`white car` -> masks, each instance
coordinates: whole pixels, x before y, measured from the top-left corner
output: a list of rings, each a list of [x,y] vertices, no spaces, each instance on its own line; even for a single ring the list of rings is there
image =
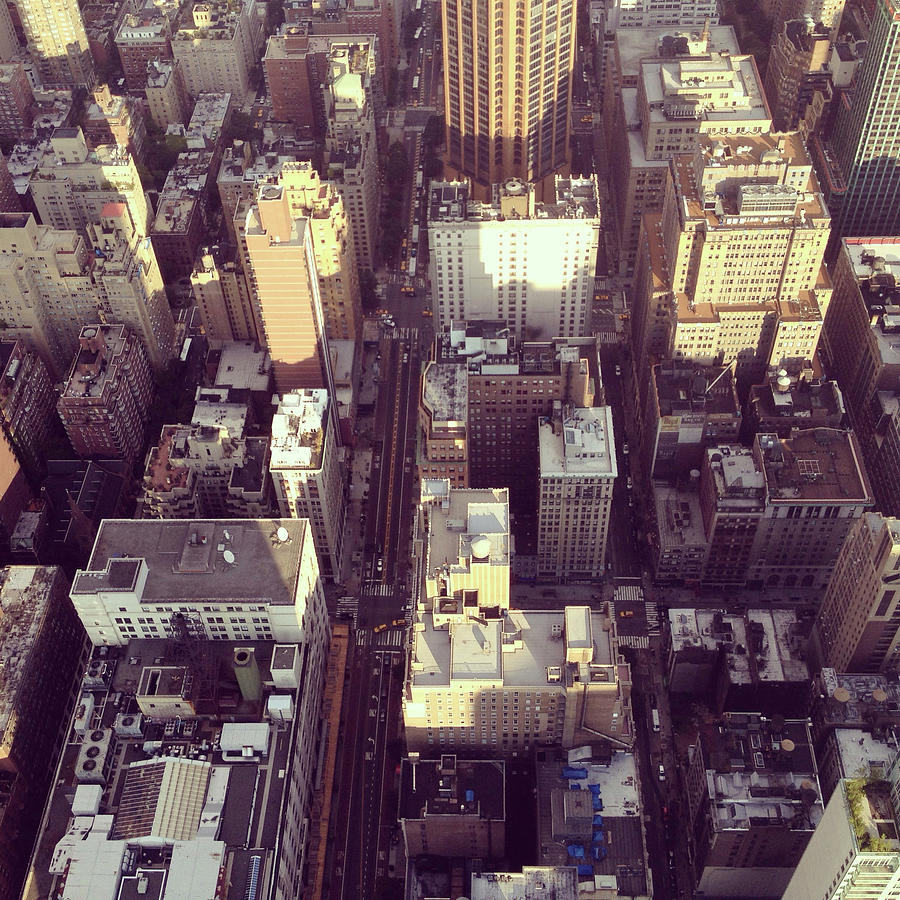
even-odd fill
[[[621,366],[617,364],[615,367],[615,373],[617,377],[621,377],[622,373],[621,368]]]
[[[658,773],[659,781],[664,782],[666,779],[666,775],[664,767],[661,763],[658,768]]]
[[[626,482],[626,486],[628,490],[632,490],[633,486],[633,478],[629,475],[627,478]]]
[[[622,448],[623,452],[624,455],[628,455],[630,451],[629,445],[628,443],[624,443]]]

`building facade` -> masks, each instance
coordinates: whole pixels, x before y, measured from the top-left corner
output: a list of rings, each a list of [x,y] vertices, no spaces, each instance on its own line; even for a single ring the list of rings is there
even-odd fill
[[[244,276],[219,245],[202,248],[191,276],[191,285],[207,338],[211,342],[256,340],[255,323]]]
[[[549,340],[555,337],[574,337],[587,333],[601,227],[599,199],[595,177],[579,179],[558,178],[547,202],[536,203],[534,186],[515,180],[493,185],[491,202],[476,203],[467,182],[432,182],[428,197],[429,280],[432,286],[436,329],[446,330],[453,320],[504,320],[520,340]]]
[[[554,409],[553,416],[542,420],[539,429],[539,468],[537,570],[538,577],[561,579],[598,579],[605,573],[605,555],[614,481],[618,475],[611,406]]]
[[[536,183],[569,166],[569,136],[576,44],[575,6],[571,0],[559,0],[539,6],[513,7],[498,0],[481,0],[469,7],[460,0],[442,0],[441,19],[444,29],[443,55],[446,164],[461,175],[470,176],[483,192],[510,178]],[[547,181],[548,192],[552,198],[553,181]]]
[[[272,424],[272,439],[270,471],[280,515],[285,518],[304,518],[310,522],[323,578],[340,582],[345,564],[345,538],[348,506],[346,502],[344,466],[335,426],[336,417],[325,389],[295,391],[281,396]]]
[[[133,460],[143,445],[143,427],[153,398],[154,388],[150,367],[140,341],[123,326],[96,325],[83,327],[79,338],[80,348],[73,361],[65,386],[57,404],[57,410],[73,448],[78,456]]]
[[[68,87],[84,84],[90,87],[93,83],[93,63],[80,7],[76,0],[22,0],[16,6],[29,49],[37,62],[42,82],[45,86],[61,86]]]

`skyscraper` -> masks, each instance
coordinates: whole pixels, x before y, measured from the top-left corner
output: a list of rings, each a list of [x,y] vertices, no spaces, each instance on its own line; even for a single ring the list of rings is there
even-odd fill
[[[837,225],[836,236],[886,235],[900,233],[900,130],[897,126],[897,117],[900,112],[900,12],[891,0],[879,0],[873,16],[866,53],[850,101],[839,106],[832,136],[833,155],[842,172],[846,190],[832,193],[827,199]]]
[[[442,0],[444,85],[447,159],[450,168],[486,187],[510,177],[535,182],[568,165],[568,142],[575,46],[575,3],[571,0],[513,4],[500,0]]]
[[[92,63],[85,26],[77,0],[20,0],[16,4],[29,47],[38,62],[45,85],[54,84],[68,85],[81,84],[93,85]]]

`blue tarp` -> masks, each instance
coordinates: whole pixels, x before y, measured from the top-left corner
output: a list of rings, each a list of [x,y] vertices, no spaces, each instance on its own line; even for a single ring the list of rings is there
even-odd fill
[[[580,859],[585,858],[585,848],[581,845],[573,845],[575,844],[567,846],[567,853],[571,858]]]
[[[577,874],[580,876],[593,876],[593,866],[588,864],[577,865]]]
[[[594,795],[592,798],[592,806],[594,811],[599,811],[603,810],[603,803],[602,798],[598,795]]]
[[[592,793],[596,794],[600,794],[601,786],[598,784],[590,784],[588,787]]]
[[[562,768],[562,777],[568,779],[582,779],[587,778],[588,774],[587,770],[583,768],[578,768],[566,766]]]
[[[569,787],[570,790],[580,790],[583,788],[582,787],[579,783],[575,782],[570,782]]]
[[[605,846],[598,846],[592,846],[591,854],[594,859],[598,861],[604,859],[607,855],[607,850]]]
[[[594,815],[592,824],[595,826],[603,827],[603,819],[602,815]]]
[[[605,837],[604,832],[600,831],[594,831],[592,841],[594,843],[601,843],[605,842]]]

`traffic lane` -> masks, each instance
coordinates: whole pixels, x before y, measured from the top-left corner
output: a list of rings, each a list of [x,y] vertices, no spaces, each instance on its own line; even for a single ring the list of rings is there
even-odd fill
[[[406,435],[408,424],[408,396],[410,384],[410,351],[406,342],[397,342],[398,371],[394,377],[395,388],[392,430],[390,441],[390,461],[391,471],[387,480],[386,510],[383,514],[385,528],[384,557],[384,577],[390,576],[392,581],[396,581],[399,557],[401,550],[399,539],[402,513],[402,481],[404,472]]]

